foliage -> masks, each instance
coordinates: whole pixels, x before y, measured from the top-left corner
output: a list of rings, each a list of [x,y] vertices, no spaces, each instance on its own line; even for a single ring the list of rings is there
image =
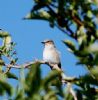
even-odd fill
[[[78,77],[79,80],[73,83],[74,84],[79,87],[78,88],[76,88],[76,90],[78,97],[79,100],[94,100],[98,99],[98,89],[97,91],[98,83],[98,61],[98,20],[98,1],[96,0],[76,0],[78,1],[70,0],[34,0],[34,5],[31,10],[31,12],[23,19],[31,19],[44,20],[48,22],[51,28],[57,27],[58,28],[64,33],[70,37],[75,40],[75,42],[71,40],[64,40],[63,43],[68,47],[70,52],[75,55],[78,60],[77,65],[83,65],[87,68],[88,72],[86,75]]]
[[[15,43],[13,43],[10,34],[7,32],[1,31],[0,34],[1,40],[2,38],[2,43],[0,47],[0,77],[0,96],[8,95],[8,98],[6,99],[13,100],[42,100],[57,100],[58,97],[64,98],[66,97],[64,92],[62,88],[61,82],[58,79],[61,73],[55,70],[51,71],[45,78],[42,78],[41,73],[40,67],[41,63],[37,62],[36,62],[30,66],[30,68],[27,74],[26,73],[26,77],[24,77],[24,73],[23,71],[24,69],[21,69],[20,78],[16,77],[17,76],[12,73],[10,73],[10,71],[11,67],[16,65],[17,60],[16,55],[16,51],[14,49]],[[12,78],[19,81],[19,85],[17,87],[13,87],[13,85],[10,85],[7,80]],[[22,68],[22,66],[20,67]]]
[[[10,67],[6,65],[13,64],[17,63],[16,62],[16,58],[14,57],[16,53],[15,52],[14,47],[15,45],[12,41],[10,34],[7,32],[3,32],[1,29],[0,33],[0,37],[2,41],[0,48],[0,95],[4,95],[6,93],[11,96],[12,95],[12,91],[13,89],[11,85],[7,82],[7,78],[19,79],[14,74],[9,72],[10,69]],[[9,67],[9,68],[5,68],[8,67]]]
[[[56,71],[55,70],[50,72],[51,73],[44,78],[41,77],[40,63],[36,63],[31,66],[33,67],[31,67],[29,72],[28,72],[24,81],[22,84],[24,88],[19,88],[18,91],[17,96],[16,94],[15,100],[21,100],[19,99],[23,100],[27,99],[28,100],[55,100],[57,99],[57,95],[59,95],[63,96],[63,93],[61,88],[62,88],[59,81],[55,79],[59,76],[59,73]],[[54,85],[54,86],[51,85],[55,84]],[[54,87],[55,85],[55,89]],[[24,92],[21,92],[22,91]]]
[[[80,76],[76,80],[71,83],[75,85],[74,90],[76,91],[77,97],[78,100],[97,100],[98,98],[98,39],[98,1],[96,0],[77,0],[77,2],[74,0],[34,0],[34,5],[30,13],[23,19],[31,19],[44,20],[48,22],[51,28],[57,27],[58,28],[66,35],[75,40],[75,42],[71,40],[64,40],[63,43],[68,47],[70,52],[75,55],[75,56],[78,60],[77,65],[83,65],[87,68],[88,72],[86,75]],[[17,61],[16,52],[14,49],[15,43],[12,42],[12,39],[9,33],[1,30],[0,33],[0,38],[2,39],[2,43],[0,47],[0,95],[3,96],[7,94],[10,100],[26,100],[24,99],[31,100],[59,100],[57,99],[73,100],[73,97],[69,90],[70,86],[66,86],[66,90],[65,92],[65,88],[58,79],[58,75],[62,74],[55,70],[53,70],[44,78],[42,78],[41,73],[40,67],[41,63],[35,62],[28,70],[28,72],[25,77],[21,73],[20,78],[17,78],[14,74],[9,71],[11,67],[10,65],[16,65]],[[18,80],[20,83],[15,89],[6,81],[11,78]],[[24,70],[23,68],[22,71]]]

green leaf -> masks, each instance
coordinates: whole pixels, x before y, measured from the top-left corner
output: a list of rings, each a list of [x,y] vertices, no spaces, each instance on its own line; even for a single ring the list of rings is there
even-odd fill
[[[14,74],[9,72],[6,74],[8,78],[10,78],[18,80],[18,77]]]
[[[61,74],[62,73],[56,70],[52,70],[44,80],[44,85],[47,89],[47,87],[49,84],[53,85],[51,84],[54,80],[57,80],[60,76]],[[57,81],[55,81],[55,82],[56,82]],[[59,80],[59,82],[60,82],[60,81]]]
[[[16,93],[16,96],[14,100],[25,100],[24,97],[23,90],[18,90],[20,91]]]
[[[27,95],[31,96],[32,95],[33,95],[37,92],[39,91],[41,83],[41,76],[40,67],[40,63],[36,62],[38,63],[33,64],[31,68],[30,69],[30,70],[26,76],[26,80],[25,78],[26,82],[25,83],[26,85],[26,91]]]
[[[4,66],[4,62],[0,57],[0,67]]]
[[[10,36],[8,32],[5,32],[1,31],[0,33],[0,37],[3,38],[9,36]]]
[[[5,76],[7,75],[2,72],[0,72],[0,80],[2,81],[6,81],[7,77]]]
[[[50,15],[46,12],[40,12],[36,14],[37,13],[32,12],[30,13],[24,18],[22,19],[30,19],[34,20],[32,19],[42,20],[49,21],[50,19]]]
[[[7,82],[0,80],[0,84],[2,88],[3,86],[3,88],[8,94],[9,95],[11,96],[12,94],[12,88]]]
[[[40,5],[44,4],[42,5],[48,5],[53,1],[51,0],[34,0],[35,2],[36,3]]]
[[[36,5],[34,6],[32,11],[35,11],[40,9],[44,7],[44,5]]]
[[[47,11],[43,10],[40,10],[39,13],[40,17],[42,17],[46,19],[50,19],[51,16],[50,15]]]
[[[8,36],[4,37],[4,44],[5,46],[10,44],[12,40],[11,41],[11,36]]]
[[[83,64],[93,66],[94,63],[93,60],[94,59],[92,54],[86,54],[88,53],[81,51],[83,52],[81,52],[76,53],[75,51],[75,55],[78,57],[79,61],[78,60],[77,64]]]
[[[79,100],[83,100],[82,94],[80,90],[76,89],[77,99]]]
[[[90,19],[91,18],[93,17],[92,11],[90,10],[88,10],[87,15]]]
[[[84,84],[92,85],[96,85],[97,87],[98,83],[98,80],[94,79],[91,75],[87,74],[83,76],[81,76],[79,77],[79,81],[76,82],[77,85],[82,86]],[[94,75],[93,72],[92,74]],[[97,72],[97,74],[98,74],[98,73]]]
[[[72,41],[68,40],[63,41],[64,44],[68,46],[71,51],[74,52],[76,50],[75,46]]]
[[[86,39],[87,37],[85,31],[85,27],[84,26],[80,26],[78,30],[77,31],[77,38],[79,45],[81,45],[85,43],[86,43],[87,40]]]
[[[92,74],[96,77],[96,81],[98,81],[98,66],[95,67],[91,69]]]
[[[44,100],[58,100],[57,96],[55,92],[56,91],[50,91],[44,96]]]
[[[3,95],[4,95],[5,90],[4,89],[1,84],[0,86],[0,96]]]
[[[64,100],[73,100],[73,97],[71,93],[67,93],[65,98],[67,98]]]
[[[38,93],[34,94],[34,95],[30,97],[29,96],[25,99],[28,100],[43,100],[41,95],[39,94],[41,93]]]

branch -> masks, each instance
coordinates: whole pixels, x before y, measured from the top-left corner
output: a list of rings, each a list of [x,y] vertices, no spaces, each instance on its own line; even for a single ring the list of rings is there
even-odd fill
[[[77,97],[75,92],[72,88],[73,81],[74,83],[77,79],[74,77],[70,77],[66,76],[62,70],[63,69],[61,69],[56,65],[58,64],[52,64],[48,62],[46,62],[42,60],[37,60],[35,61],[29,62],[21,65],[17,65],[7,64],[4,65],[9,69],[10,68],[15,68],[19,69],[24,68],[29,68],[33,65],[32,64],[40,63],[41,64],[46,64],[47,65],[52,69],[59,70],[57,71],[61,72],[61,78],[62,76],[61,82],[65,84],[68,84],[66,85],[71,87],[70,88],[69,90],[72,95],[74,98],[74,100],[77,100]],[[70,86],[70,84],[71,84],[71,85]]]
[[[52,64],[48,62],[46,62],[42,60],[34,60],[36,61],[32,61],[24,64],[18,65],[9,64],[5,64],[6,67],[9,68],[13,68],[20,69],[25,68],[23,69],[28,68],[29,68],[33,65],[31,64],[41,63],[39,64],[44,64],[48,65],[51,69],[54,69],[60,72],[61,72],[62,79],[64,79],[61,81],[65,82],[63,81],[72,82],[76,80],[78,80],[74,77],[69,77],[63,73],[65,72],[61,71],[63,70],[61,69],[56,65],[58,64]]]
[[[93,79],[97,79],[96,78],[92,73],[91,68],[93,68],[89,65],[86,66],[86,67],[89,73]]]
[[[35,60],[37,61],[33,61],[20,65],[15,65],[9,64],[5,64],[5,65],[8,69],[9,67],[19,69],[23,68],[27,68],[31,67],[32,64],[40,63],[41,64],[46,64],[50,66],[52,69],[54,66],[54,65],[49,63],[42,60]],[[59,69],[58,68],[58,70],[59,70]]]
[[[78,100],[77,97],[77,96],[75,92],[72,87],[72,83],[67,83],[67,86],[68,90],[72,95],[73,96],[74,100]]]
[[[8,66],[5,72],[3,73],[6,74],[7,74],[15,63],[13,63],[13,58],[12,57],[7,55],[8,54],[4,54],[5,58],[6,56],[7,58],[10,62],[10,65],[6,65]],[[4,65],[5,66],[6,66],[5,62]]]

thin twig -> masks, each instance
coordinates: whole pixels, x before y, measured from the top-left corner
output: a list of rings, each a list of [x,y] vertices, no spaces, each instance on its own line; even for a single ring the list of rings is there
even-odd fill
[[[10,67],[7,67],[6,72],[5,70],[4,74],[7,74],[10,70],[14,64],[10,64],[8,66]],[[11,63],[12,63],[13,60],[12,57],[8,56],[9,55],[4,54],[10,62]],[[4,63],[4,65],[5,65],[5,64]]]
[[[9,67],[7,67],[6,71],[3,73],[6,74],[10,71],[11,67],[10,65]]]
[[[89,65],[86,66],[86,67],[89,73],[93,79],[96,79],[96,77],[92,74],[91,69],[92,67]]]
[[[67,26],[67,30],[64,29],[56,24],[54,25],[65,34],[71,37],[71,38],[75,38],[73,33]],[[71,33],[66,32],[69,31]]]
[[[78,100],[77,97],[76,93],[75,92],[72,87],[72,83],[68,82],[67,85],[68,88],[70,93],[71,93],[74,99],[74,100]]]

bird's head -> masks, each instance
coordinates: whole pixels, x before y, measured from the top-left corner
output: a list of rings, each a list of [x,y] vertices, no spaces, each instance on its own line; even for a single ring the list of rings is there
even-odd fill
[[[47,40],[42,41],[44,42],[40,42],[46,46],[54,46],[54,44],[53,40],[47,39]]]

